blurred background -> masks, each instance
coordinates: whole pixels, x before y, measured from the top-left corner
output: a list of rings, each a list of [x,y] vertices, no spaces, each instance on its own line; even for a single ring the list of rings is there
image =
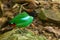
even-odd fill
[[[0,0],[0,40],[60,40],[60,0]],[[26,22],[24,20],[22,20],[22,22],[21,21],[20,19],[23,18],[27,17],[28,15],[30,17],[29,21],[27,18]],[[24,13],[25,11],[26,13],[27,14]],[[24,26],[25,24],[26,26],[27,27]],[[26,23],[22,23],[23,22],[24,22]],[[28,24],[29,22],[29,26]]]

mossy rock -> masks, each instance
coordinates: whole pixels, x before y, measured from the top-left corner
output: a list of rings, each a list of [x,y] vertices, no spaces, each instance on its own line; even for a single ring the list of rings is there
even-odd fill
[[[59,22],[60,20],[60,11],[56,10],[58,11],[54,11],[49,9],[50,10],[45,9],[44,10],[40,10],[39,14],[38,12],[38,17],[43,20],[47,20],[48,19]]]
[[[38,14],[39,19],[44,20],[48,19],[47,18],[45,15],[45,14],[41,9]]]
[[[49,10],[44,10],[45,16],[50,19],[56,21],[60,21],[60,13],[57,9],[57,11]]]
[[[25,30],[21,31],[23,30],[16,29],[18,30],[13,30],[5,33],[1,35],[0,36],[0,40],[47,40],[45,36],[40,36],[36,35],[32,32]]]

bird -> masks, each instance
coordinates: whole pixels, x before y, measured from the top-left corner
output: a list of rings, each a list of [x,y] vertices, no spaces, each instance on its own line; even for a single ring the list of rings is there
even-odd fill
[[[33,17],[27,14],[27,12],[23,11],[25,12],[20,13],[11,20],[10,21],[10,26],[15,26],[19,28],[24,28],[31,24],[33,21]]]
[[[10,31],[15,28],[15,27],[24,29],[25,28],[29,26],[33,21],[34,17],[29,15],[26,11],[22,11],[24,12],[18,14],[12,19],[8,22],[8,27],[5,27],[0,30],[0,34],[2,34],[8,31]]]

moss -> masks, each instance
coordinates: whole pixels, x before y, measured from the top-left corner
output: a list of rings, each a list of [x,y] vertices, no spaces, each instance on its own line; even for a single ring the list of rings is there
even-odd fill
[[[15,29],[17,30],[13,30],[3,34],[4,35],[0,35],[0,40],[45,40],[47,39],[43,36],[40,36],[36,35],[32,32],[25,30],[22,31],[21,29],[19,32],[19,29]]]

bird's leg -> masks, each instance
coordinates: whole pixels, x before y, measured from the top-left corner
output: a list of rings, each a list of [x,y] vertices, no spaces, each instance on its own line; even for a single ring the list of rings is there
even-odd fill
[[[34,23],[33,25],[32,23],[31,25],[34,30],[35,26]]]

